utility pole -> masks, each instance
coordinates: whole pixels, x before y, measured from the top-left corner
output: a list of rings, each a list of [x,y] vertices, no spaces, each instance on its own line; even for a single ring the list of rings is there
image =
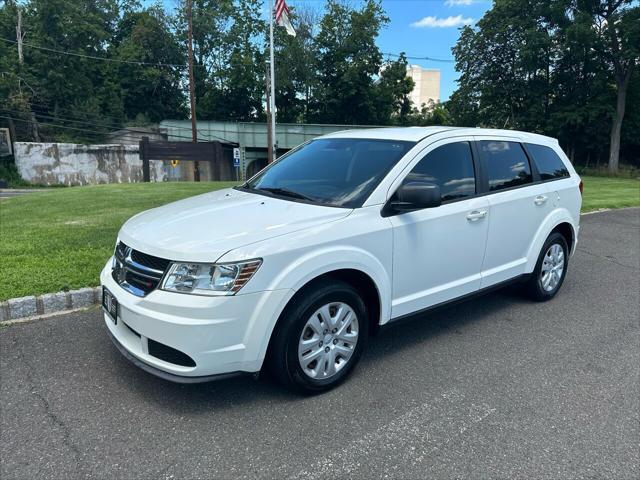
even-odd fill
[[[270,76],[269,69],[270,71],[269,61],[264,65],[266,66],[265,79],[266,102],[267,130],[268,158],[268,163],[272,163],[274,159],[273,156],[273,142],[272,140],[273,136],[272,132],[271,115],[271,108],[270,85]]]
[[[197,143],[197,124],[196,117],[195,94],[193,55],[193,40],[192,17],[192,0],[186,0],[188,23],[188,59],[189,81],[190,107],[192,130],[192,141]],[[200,180],[199,162],[196,160],[194,163],[194,181],[199,182]]]
[[[23,48],[22,42],[23,38],[22,31],[22,17],[21,10],[18,6],[18,10],[17,12],[18,16],[16,30],[16,34],[18,53],[18,58],[21,65],[23,64]]]

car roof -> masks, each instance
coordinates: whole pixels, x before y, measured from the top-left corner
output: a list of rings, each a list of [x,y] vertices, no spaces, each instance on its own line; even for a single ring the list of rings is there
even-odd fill
[[[535,143],[548,144],[553,144],[558,143],[556,139],[538,134],[513,130],[458,127],[442,126],[431,126],[427,127],[388,127],[345,130],[335,132],[325,135],[319,138],[358,138],[381,139],[418,142],[427,137],[437,134],[447,132],[456,136],[504,136],[517,137],[522,141],[530,141]]]

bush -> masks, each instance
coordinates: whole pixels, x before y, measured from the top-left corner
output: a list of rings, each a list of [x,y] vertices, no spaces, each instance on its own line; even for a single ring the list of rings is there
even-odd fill
[[[0,182],[5,181],[9,187],[20,187],[31,186],[30,183],[22,179],[16,167],[14,158],[11,154],[7,156],[0,156]]]

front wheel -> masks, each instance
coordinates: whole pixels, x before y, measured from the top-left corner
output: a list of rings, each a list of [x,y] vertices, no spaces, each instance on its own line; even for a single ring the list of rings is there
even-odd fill
[[[321,281],[302,292],[285,311],[274,333],[268,365],[274,377],[288,388],[305,393],[318,393],[333,388],[346,378],[360,358],[368,336],[368,319],[365,305],[357,291],[348,284],[340,281]]]
[[[555,296],[561,287],[567,271],[569,254],[567,243],[563,235],[556,232],[550,235],[545,242],[541,250],[536,266],[527,283],[527,290],[530,297],[537,301],[544,301],[549,300]]]

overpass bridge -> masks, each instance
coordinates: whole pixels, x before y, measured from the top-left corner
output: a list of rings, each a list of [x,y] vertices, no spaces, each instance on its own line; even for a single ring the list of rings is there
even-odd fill
[[[198,139],[202,141],[216,141],[235,144],[240,147],[240,174],[243,179],[251,176],[267,165],[267,152],[268,148],[266,123],[251,122],[197,121]],[[298,145],[316,137],[337,131],[352,129],[374,128],[378,126],[319,124],[290,124],[282,123],[276,125],[276,136],[278,144],[278,156]],[[162,120],[159,126],[161,130],[166,133],[168,141],[191,141],[191,120]]]

